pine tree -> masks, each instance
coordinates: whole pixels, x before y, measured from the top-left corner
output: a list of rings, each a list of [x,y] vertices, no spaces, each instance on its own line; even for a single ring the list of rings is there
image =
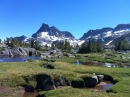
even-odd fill
[[[53,43],[51,45],[52,50],[53,48],[54,50],[54,46],[55,47]]]
[[[2,41],[0,38],[0,43],[1,45],[1,41]]]
[[[9,38],[6,38],[5,43],[8,47],[10,43],[10,42]]]
[[[61,47],[62,51],[65,47],[65,45],[64,41],[62,41],[60,49]]]
[[[103,51],[103,45],[102,47],[101,43],[97,43],[97,52],[99,52]]]
[[[124,41],[118,40],[115,42],[115,48],[113,48],[117,51],[125,51],[130,49],[130,44],[127,42],[129,41],[123,40]]]
[[[96,44],[98,43],[94,43],[90,40],[87,44],[87,46],[84,42],[79,49],[79,52],[77,53],[88,53],[95,52],[93,53],[98,52],[99,52],[103,51],[103,47],[100,43]]]
[[[16,47],[18,44],[18,40],[14,38],[12,38],[10,45],[10,47]]]
[[[35,43],[33,37],[31,40],[30,46],[31,44],[31,48],[34,48]]]
[[[45,45],[46,49],[48,49],[48,45],[47,44]]]
[[[95,52],[93,53],[97,52],[97,47],[96,43],[93,43],[92,45],[91,52]]]
[[[59,46],[58,42],[56,42],[55,47],[59,48]]]
[[[87,53],[87,47],[85,43],[83,43],[79,49],[78,53],[84,54],[82,53]]]
[[[88,54],[90,52],[92,52],[92,42],[93,41],[89,40],[87,46],[87,50]]]

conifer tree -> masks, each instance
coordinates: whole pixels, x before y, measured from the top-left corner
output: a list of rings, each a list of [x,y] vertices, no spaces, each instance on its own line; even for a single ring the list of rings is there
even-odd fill
[[[96,44],[98,43],[93,43],[90,39],[90,42],[89,40],[87,44],[83,43],[79,49],[79,52],[77,53],[90,53],[95,52],[93,53],[97,52],[101,52],[103,49],[103,47],[100,43]]]
[[[1,41],[2,41],[0,38],[0,43],[1,45]]]
[[[35,42],[34,44],[34,39],[32,37],[31,41],[30,46],[31,44],[31,48],[34,48]]]

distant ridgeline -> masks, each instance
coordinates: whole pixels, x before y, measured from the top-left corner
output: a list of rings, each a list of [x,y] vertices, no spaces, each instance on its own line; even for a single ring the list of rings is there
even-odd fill
[[[32,34],[32,38],[28,38],[25,36],[24,35],[19,37],[14,37],[14,39],[16,39],[20,42],[28,43],[26,45],[31,43],[31,42],[33,38],[34,42],[41,46],[52,46],[52,44],[55,44],[56,46],[56,43],[61,44],[63,40],[64,41],[67,40],[70,44],[70,45],[74,47],[78,45],[79,46],[85,42],[86,43],[90,42],[89,41],[89,40],[93,41],[91,42],[100,43],[107,46],[111,45],[115,45],[113,44],[117,43],[117,40],[126,40],[129,44],[130,38],[130,24],[120,24],[118,25],[114,28],[106,27],[101,29],[91,30],[87,31],[89,32],[84,33],[84,35],[79,39],[75,39],[75,37],[70,33],[72,32],[66,31],[61,31],[57,28],[53,26],[51,27],[50,28],[48,24],[45,24],[43,23],[36,33]],[[11,38],[13,37],[9,38],[10,42],[13,38]],[[8,42],[7,38],[6,41],[7,42]],[[125,50],[123,49],[122,49],[120,50]],[[12,43],[11,45],[13,45]],[[125,49],[126,51],[126,48]]]

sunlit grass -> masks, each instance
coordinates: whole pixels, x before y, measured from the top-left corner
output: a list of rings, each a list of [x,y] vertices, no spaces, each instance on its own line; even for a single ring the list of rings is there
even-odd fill
[[[45,95],[47,97],[126,97],[129,95],[124,94],[126,95],[122,94],[107,93],[93,92],[89,91],[91,90],[84,89],[80,89],[68,87],[63,87],[65,88],[61,88],[54,90],[48,91],[44,91],[39,93],[40,97],[45,97],[42,95]]]
[[[107,58],[102,54],[91,54],[77,55],[77,57],[73,58],[65,57],[67,58],[60,58],[56,59],[56,62],[50,62],[49,64],[53,65],[55,69],[51,69],[51,70],[45,68],[42,66],[48,64],[48,62],[43,60],[30,62],[10,62],[12,63],[2,62],[0,64],[0,85],[17,86],[25,84],[29,84],[33,85],[35,88],[36,82],[35,76],[42,73],[42,74],[46,74],[51,76],[52,79],[56,79],[54,78],[61,76],[65,78],[70,82],[76,80],[84,80],[81,78],[86,77],[91,77],[93,73],[99,74],[103,74],[111,76],[114,79],[120,81],[108,90],[111,92],[113,92],[117,94],[109,93],[110,94],[104,93],[96,93],[88,91],[81,89],[65,88],[58,89],[50,91],[45,92],[42,94],[50,95],[46,97],[67,97],[67,95],[73,95],[70,97],[86,97],[85,94],[86,95],[90,95],[88,96],[87,97],[121,97],[123,96],[121,95],[127,95],[123,97],[127,97],[130,96],[130,87],[129,89],[130,83],[130,69],[128,68],[110,68],[98,66],[86,65],[81,65],[83,64],[77,65],[73,63],[77,61],[77,60],[84,61],[88,61],[88,59],[93,60],[91,61],[98,60],[102,61],[107,59],[111,60],[120,60],[120,55],[112,55],[109,52]],[[28,83],[27,82],[25,79],[28,79]],[[63,91],[65,92],[63,93],[59,93]],[[58,94],[59,94],[59,96],[55,96]]]

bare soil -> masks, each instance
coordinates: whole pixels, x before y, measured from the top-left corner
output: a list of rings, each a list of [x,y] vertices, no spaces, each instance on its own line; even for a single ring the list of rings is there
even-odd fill
[[[0,86],[0,97],[23,97],[24,92],[24,88],[22,87],[17,87],[13,88],[8,86]]]

